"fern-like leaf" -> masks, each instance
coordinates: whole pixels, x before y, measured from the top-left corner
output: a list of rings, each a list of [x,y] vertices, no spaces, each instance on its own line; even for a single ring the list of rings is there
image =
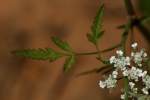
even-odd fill
[[[98,43],[97,42],[104,33],[104,31],[102,29],[102,19],[104,12],[104,5],[101,5],[94,20],[93,23],[93,25],[91,27],[91,33],[88,33],[87,36],[88,40],[94,44]]]
[[[43,49],[39,48],[40,49],[28,49],[13,51],[13,52],[15,55],[23,57],[32,59],[37,60],[48,60],[53,61],[61,57],[62,55],[59,53],[50,48]]]
[[[75,57],[76,56],[72,55],[70,56],[65,60],[64,67],[64,72],[68,72],[75,63]]]
[[[53,37],[51,38],[54,43],[60,48],[65,51],[67,51],[71,52],[72,50],[69,44],[65,41],[63,41],[57,37]]]

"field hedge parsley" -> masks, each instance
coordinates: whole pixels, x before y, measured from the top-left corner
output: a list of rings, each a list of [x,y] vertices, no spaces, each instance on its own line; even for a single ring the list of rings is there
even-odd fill
[[[53,35],[51,39],[53,43],[57,46],[58,50],[56,50],[50,47],[42,48],[15,50],[12,53],[18,56],[19,56],[30,59],[36,60],[40,60],[53,62],[59,59],[64,57],[65,58],[63,66],[63,72],[67,73],[68,72],[72,69],[77,61],[78,56],[93,55],[98,60],[102,63],[104,64],[104,66],[81,73],[79,76],[89,74],[94,72],[95,73],[104,72],[103,74],[110,72],[112,73],[108,75],[108,77],[103,81],[99,80],[99,85],[101,88],[105,88],[109,89],[111,88],[115,88],[117,85],[118,80],[123,79],[124,83],[124,88],[122,92],[121,99],[128,100],[132,97],[132,100],[150,100],[149,89],[150,91],[150,75],[148,72],[150,64],[150,59],[144,49],[139,50],[138,47],[138,43],[134,42],[136,43],[131,44],[132,51],[130,55],[127,56],[125,53],[126,51],[126,44],[128,39],[129,33],[133,42],[134,40],[133,28],[137,28],[140,32],[142,36],[144,36],[147,41],[150,42],[150,33],[143,23],[143,20],[149,19],[149,17],[141,16],[142,17],[137,16],[134,10],[131,0],[122,0],[124,1],[128,16],[127,22],[118,26],[117,28],[121,30],[121,41],[117,44],[103,50],[101,50],[99,43],[105,32],[103,28],[103,26],[104,4],[101,4],[99,8],[91,26],[91,31],[87,33],[87,37],[88,41],[94,45],[96,50],[97,51],[94,51],[76,52],[68,42],[58,37],[54,36]],[[116,51],[116,55],[115,56],[111,56],[109,60],[102,57],[101,54],[107,52],[112,51],[117,48],[121,48],[122,49]]]
[[[147,95],[149,94],[148,90],[150,89],[150,75],[148,75],[148,71],[146,70],[144,70],[144,61],[145,63],[147,59],[148,61],[148,56],[144,49],[141,49],[139,52],[137,46],[139,45],[136,42],[131,45],[132,49],[131,55],[129,56],[124,55],[124,54],[122,50],[117,50],[116,52],[116,56],[111,56],[109,60],[110,64],[112,64],[114,68],[114,72],[113,70],[112,72],[105,81],[99,81],[99,86],[102,88],[112,88],[116,87],[117,83],[118,77],[121,76],[122,78],[127,77],[129,81],[129,85],[130,91],[132,93],[144,93],[142,94]],[[141,87],[137,86],[138,84],[138,82],[142,82],[142,86]],[[123,93],[120,98],[124,100],[125,96]],[[119,74],[120,74],[122,75],[118,75]],[[131,96],[133,95],[129,95]]]

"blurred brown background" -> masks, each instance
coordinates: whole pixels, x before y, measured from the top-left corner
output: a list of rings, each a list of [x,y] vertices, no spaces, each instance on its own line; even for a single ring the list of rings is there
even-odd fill
[[[78,52],[91,51],[95,50],[93,45],[89,43],[86,37],[86,33],[90,31],[90,27],[99,5],[103,1],[95,0],[0,0],[0,100],[119,100],[120,87],[117,87],[111,95],[105,90],[99,89],[98,82],[101,78],[102,74],[93,74],[85,76],[77,77],[76,76],[78,73],[95,68],[102,66],[98,61],[95,60],[94,56],[78,57],[78,61],[74,67],[69,73],[65,74],[62,71],[62,66],[65,59],[63,58],[50,64],[48,61],[35,61],[28,59],[24,59],[15,56],[10,53],[13,50],[27,48],[40,48],[51,47],[58,50],[50,40],[50,36],[54,35],[58,36],[62,39],[69,41],[74,50]],[[104,28],[106,32],[105,36],[101,39],[100,48],[103,49],[111,46],[112,45],[117,44],[120,40],[120,31],[115,28],[126,21],[126,12],[123,4],[123,0],[103,0],[105,5]],[[141,38],[138,35],[137,38]]]

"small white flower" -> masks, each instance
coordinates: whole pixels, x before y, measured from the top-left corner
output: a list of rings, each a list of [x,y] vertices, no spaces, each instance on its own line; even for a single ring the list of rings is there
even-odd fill
[[[128,78],[136,81],[136,83],[139,79],[139,78],[143,76],[143,71],[140,69],[133,66],[132,67],[129,71],[129,73]]]
[[[129,82],[129,85],[131,89],[133,89],[135,85],[135,83],[131,82]]]
[[[142,59],[142,54],[140,52],[136,52],[133,57],[134,62],[137,64],[141,64],[143,57]]]
[[[106,88],[104,87],[109,88],[114,88],[116,86],[117,80],[115,78],[114,79],[112,75],[108,75],[110,76],[104,81],[101,81],[99,82],[99,86],[102,88]]]
[[[131,52],[131,57],[132,57],[136,54],[134,52]]]
[[[137,93],[138,92],[138,88],[133,88],[132,91],[133,93]]]
[[[135,87],[135,83],[131,82],[129,82],[129,84],[130,88],[133,93],[137,93],[138,89],[136,88]]]
[[[129,75],[129,71],[127,70],[123,70],[123,74],[122,72],[123,76],[128,76]]]
[[[146,88],[150,89],[150,76],[148,75],[146,75],[146,76],[142,78],[144,85],[145,83]]]
[[[123,94],[122,93],[120,98],[123,100],[125,99],[125,95]]]
[[[130,46],[134,49],[136,49],[138,45],[136,42],[134,43]]]
[[[106,87],[106,83],[102,81],[99,81],[99,85],[101,88],[105,88]]]
[[[147,74],[147,71],[144,71],[141,76],[144,78]]]
[[[129,57],[125,57],[121,56],[123,57],[116,58],[116,62],[114,63],[114,67],[116,67],[118,69],[125,70],[128,65],[130,65],[130,58]]]
[[[116,52],[118,56],[123,56],[123,51],[121,50],[117,50]]]
[[[142,90],[144,94],[148,95],[149,94],[147,88],[143,88]]]
[[[143,67],[142,66],[141,62],[140,64],[138,64],[139,67]]]
[[[127,65],[130,65],[130,59],[131,61],[130,57],[126,57],[126,59],[125,60]]]
[[[117,80],[112,77],[112,75],[109,75],[108,79],[106,80],[105,81],[107,85],[107,88],[114,88],[116,86]]]
[[[115,56],[111,56],[110,61],[109,59],[110,63],[111,64],[116,63],[116,59]]]
[[[147,57],[147,53],[145,53],[144,52],[143,57]]]
[[[115,78],[117,78],[118,72],[117,71],[113,71],[112,73],[112,77]]]
[[[140,78],[141,77],[143,76],[143,72],[142,69],[137,68],[136,72],[137,70],[137,74]]]
[[[140,67],[142,67],[142,64],[143,58],[147,57],[147,54],[144,49],[140,49],[142,50],[139,52],[131,52],[131,56],[133,59],[134,63],[138,65]]]

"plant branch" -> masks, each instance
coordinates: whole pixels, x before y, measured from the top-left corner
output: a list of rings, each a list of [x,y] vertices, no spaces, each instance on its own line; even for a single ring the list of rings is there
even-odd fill
[[[135,15],[135,13],[131,0],[124,0],[125,6],[126,9],[129,17],[131,17]]]
[[[130,27],[130,23],[126,25],[125,30],[122,37],[122,43],[121,41],[122,45],[122,49],[124,53],[125,56],[126,52],[126,49],[125,51],[126,43],[126,42],[128,35]],[[129,88],[128,90],[129,87],[128,82],[128,78],[126,76],[124,79],[124,84],[125,88],[124,86],[125,94],[125,100],[129,100],[128,99],[129,95],[128,97]]]
[[[80,53],[76,53],[74,54],[78,56],[83,55],[83,56],[86,55],[95,55],[101,53],[103,53],[111,51],[116,48],[120,47],[121,45],[122,44],[118,44],[116,45],[111,47],[100,51],[88,52]]]
[[[95,45],[98,52],[98,60],[99,60],[104,64],[108,64],[108,61],[102,59],[101,54],[101,52],[99,48],[98,43],[95,44],[97,45]]]
[[[132,27],[134,27],[135,26],[142,34],[149,43],[150,43],[150,31],[144,26],[139,18],[138,19],[135,13],[135,9],[134,11],[133,5],[131,1],[132,0],[124,0],[126,11],[127,9],[127,13],[129,17],[129,20],[133,21],[132,22]]]
[[[112,50],[121,46],[121,43],[118,44],[107,49],[102,50],[101,52],[104,53]]]
[[[110,65],[106,65],[99,68],[96,68],[82,72],[77,75],[78,76],[89,75],[87,74],[97,73],[107,70],[108,70],[113,67]]]
[[[146,40],[150,43],[150,31],[144,26],[140,20],[136,19],[134,19],[133,25],[142,33]]]
[[[128,37],[129,30],[130,30],[132,26],[131,25],[131,21],[129,20],[130,21],[126,24],[125,29],[123,32],[122,37],[121,44],[121,48],[123,51],[125,56],[126,53],[126,49],[125,51],[126,46],[126,42]],[[127,77],[122,78],[124,79],[124,86],[125,96],[125,100],[128,100],[129,96],[128,95],[129,90],[128,79]]]
[[[124,87],[125,94],[125,100],[128,100],[129,96],[129,81],[127,77],[124,78],[124,82],[125,88]]]

